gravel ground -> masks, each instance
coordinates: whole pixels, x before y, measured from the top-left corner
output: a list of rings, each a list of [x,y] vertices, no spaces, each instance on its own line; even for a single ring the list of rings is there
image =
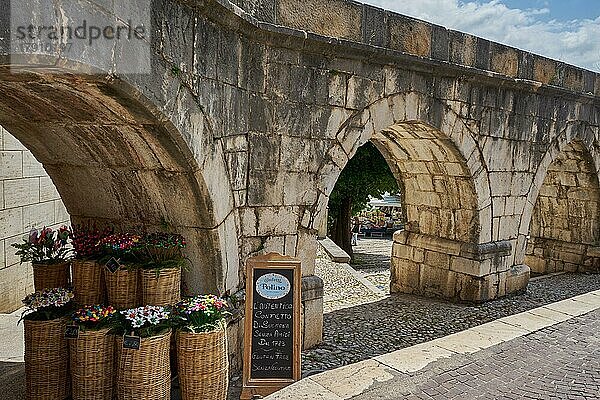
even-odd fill
[[[353,274],[320,254],[317,264],[317,272],[325,281],[325,291],[324,342],[316,348],[302,352],[303,371],[306,375],[352,363],[438,338],[509,315],[518,313],[587,292],[600,289],[600,275],[567,274],[544,277],[530,282],[527,293],[508,297],[478,305],[459,304],[407,295],[383,295],[380,291],[374,292]],[[363,249],[373,242],[373,248],[385,249],[380,239],[363,239],[356,250],[354,265],[359,274],[377,285],[389,285],[389,272],[384,271],[377,266],[375,250]],[[389,252],[379,256],[379,260],[388,259],[381,265],[389,265]],[[391,240],[387,244],[391,249]]]

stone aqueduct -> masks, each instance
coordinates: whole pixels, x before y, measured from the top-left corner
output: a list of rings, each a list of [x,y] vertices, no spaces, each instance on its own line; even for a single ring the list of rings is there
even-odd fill
[[[407,229],[394,235],[392,290],[469,301],[484,301],[526,288],[531,270],[538,272],[597,269],[600,262],[598,214],[599,193],[600,76],[576,67],[372,7],[342,0],[236,0],[156,0],[152,2],[151,75],[122,75],[97,71],[89,66],[87,53],[76,59],[30,57],[3,49],[0,74],[0,123],[30,149],[51,176],[73,220],[101,220],[125,228],[169,225],[188,237],[194,267],[185,274],[189,292],[236,293],[243,287],[245,260],[251,255],[274,251],[300,257],[303,262],[303,292],[306,347],[320,341],[322,318],[322,291],[314,274],[316,230],[324,217],[329,197],[339,174],[359,146],[371,140],[383,154],[402,187],[408,221]],[[97,56],[111,57],[114,66],[136,62],[135,55],[115,49]],[[58,0],[51,11],[59,18],[69,18]],[[92,7],[103,1],[85,0]]]

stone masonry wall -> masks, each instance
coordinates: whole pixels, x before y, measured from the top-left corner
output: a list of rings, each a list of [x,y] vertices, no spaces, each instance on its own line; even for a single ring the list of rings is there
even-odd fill
[[[52,181],[48,176],[42,166],[22,144],[7,131],[0,127],[1,146],[0,151],[0,312],[12,312],[22,306],[21,300],[33,290],[33,278],[31,268],[29,264],[20,265],[19,258],[14,255],[15,250],[10,244],[22,241],[23,235],[33,228],[40,228],[44,226],[54,227],[65,224],[69,224],[69,216]]]
[[[549,167],[533,211],[527,250],[526,262],[534,273],[549,273],[563,271],[575,272],[581,270],[598,269],[599,259],[595,257],[600,237],[599,215],[600,209],[600,189],[593,161],[581,143],[573,141],[559,154]]]
[[[511,246],[509,242],[490,243],[483,245],[474,245],[470,243],[444,239],[437,236],[417,234],[402,230],[395,233],[391,264],[391,292],[412,294],[449,299],[460,301],[480,302],[524,290],[529,279],[529,272],[526,266],[515,267],[510,265]]]

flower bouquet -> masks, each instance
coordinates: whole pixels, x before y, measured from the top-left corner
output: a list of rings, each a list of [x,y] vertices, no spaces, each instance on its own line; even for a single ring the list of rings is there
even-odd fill
[[[67,324],[67,316],[71,309],[73,295],[69,290],[61,288],[52,288],[30,294],[23,301],[27,309],[23,314],[25,337],[25,351],[24,355],[25,365],[26,399],[37,400],[62,400],[68,398],[70,394],[68,362],[68,348],[65,336],[65,328]]]
[[[226,400],[227,396],[228,380],[228,360],[225,317],[230,314],[227,310],[227,304],[224,300],[213,295],[204,295],[183,300],[174,307],[172,317],[174,324],[177,328],[176,340],[177,344],[177,362],[182,400],[205,399]]]
[[[181,270],[185,266],[186,262],[182,252],[186,245],[185,239],[181,235],[168,233],[153,233],[145,235],[140,245],[140,256],[143,261],[141,272],[142,304],[164,305],[162,306],[171,305],[179,301],[181,296]]]
[[[139,304],[138,282],[139,278],[138,270],[139,264],[139,258],[138,254],[142,237],[140,235],[125,233],[113,234],[105,237],[100,241],[100,245],[105,251],[107,262],[107,266],[111,264],[115,265],[114,272],[106,270],[104,274],[107,292],[108,303],[119,309],[124,309],[134,307]]]
[[[56,231],[51,228],[45,227],[39,231],[34,229],[24,238],[22,243],[15,243],[11,245],[17,249],[15,254],[20,257],[21,263],[28,262],[32,263],[34,278],[34,286],[36,291],[57,287],[67,287],[69,284],[68,280],[69,274],[69,264],[68,260],[71,255],[72,250],[68,245],[68,240],[70,236],[70,232],[67,227],[63,226]]]
[[[77,225],[73,227],[71,235],[71,242],[73,246],[75,257],[72,262],[72,274],[75,298],[76,303],[85,305],[94,304],[99,304],[105,302],[105,293],[106,289],[103,277],[104,269],[99,260],[103,255],[103,248],[100,244],[103,239],[112,234],[112,228],[107,228],[100,230],[93,226]]]
[[[114,384],[114,336],[109,334],[111,329],[115,322],[116,310],[110,306],[93,305],[84,307],[74,312],[71,316],[71,323],[78,328],[77,337],[69,340],[71,371],[72,393],[73,400],[112,400]]]
[[[120,331],[125,335],[117,339],[117,395],[120,400],[161,400],[168,399],[170,394],[170,362],[169,355],[171,334],[169,316],[170,312],[166,308],[159,306],[145,306],[126,310],[120,312]],[[130,344],[132,340],[139,346],[125,346],[126,342]]]

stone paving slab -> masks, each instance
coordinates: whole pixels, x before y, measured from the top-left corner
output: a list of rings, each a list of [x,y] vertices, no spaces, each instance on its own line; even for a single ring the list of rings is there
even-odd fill
[[[392,370],[376,360],[366,360],[361,362],[342,367],[336,370],[336,374],[321,374],[311,377],[311,380],[317,383],[342,399],[350,398],[360,394],[377,382],[386,382],[394,378]]]
[[[435,345],[432,341],[410,347],[390,353],[376,357],[375,359],[382,364],[399,372],[404,373],[414,372],[420,370],[430,363],[442,358],[447,358],[456,353]]]
[[[373,399],[520,399],[572,399],[597,399],[600,392],[600,303],[590,310],[591,304],[596,302],[600,294],[599,290],[505,318],[501,321],[494,321],[441,339],[400,350],[352,365],[322,373],[311,377],[308,383],[303,380],[268,397],[271,400],[284,399],[310,399],[321,393],[334,393],[340,399],[368,400]],[[471,353],[467,352],[457,353],[441,346],[461,348],[464,342],[469,345],[474,336],[485,336],[487,340],[475,343],[481,350]],[[529,315],[544,318],[546,325],[537,317],[535,328],[531,326],[526,329],[519,326]],[[563,310],[571,313],[562,321],[544,316],[559,312]],[[310,386],[310,397],[302,389],[304,385]],[[420,371],[429,371],[428,379],[424,379]],[[315,382],[322,387],[321,392],[315,386]],[[296,397],[288,397],[288,390]]]

